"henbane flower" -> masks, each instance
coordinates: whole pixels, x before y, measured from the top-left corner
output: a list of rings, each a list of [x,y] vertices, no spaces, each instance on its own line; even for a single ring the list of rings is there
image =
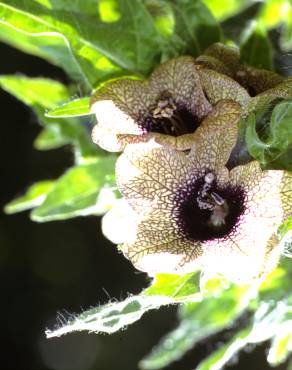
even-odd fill
[[[285,79],[275,72],[259,68],[256,68],[240,62],[240,52],[239,48],[225,45],[221,43],[215,43],[206,49],[203,54],[196,59],[196,63],[201,65],[208,69],[215,71],[230,77],[237,81],[239,83],[249,92],[250,96],[254,96],[278,85]]]
[[[243,116],[247,116],[250,112],[260,108],[278,97],[289,98],[292,94],[292,80],[285,80],[276,73],[246,66],[239,64],[239,49],[228,47],[218,43],[208,48],[203,55],[196,59],[189,56],[184,56],[172,59],[159,66],[152,74],[148,80],[139,80],[123,79],[110,82],[103,86],[93,94],[91,108],[96,115],[97,124],[94,128],[92,136],[94,142],[108,151],[121,151],[130,143],[146,142],[153,139],[158,143],[181,150],[188,150],[192,145],[194,132],[219,101],[229,99],[239,103]]]
[[[192,134],[211,109],[211,106],[204,94],[201,87],[193,57],[178,57],[161,65],[154,71],[149,79],[145,81],[125,79],[111,82],[95,92],[92,101],[92,109],[96,115],[98,123],[93,132],[93,141],[105,149],[111,151],[121,151],[127,143],[145,141],[154,137],[158,141],[165,142],[176,147],[188,148],[192,139]]]
[[[262,171],[258,163],[254,161],[228,170],[225,165],[235,144],[237,136],[236,122],[240,115],[240,107],[234,101],[220,101],[194,134],[194,146],[189,153],[178,151],[169,147],[161,146],[154,142],[136,144],[128,146],[117,162],[116,172],[118,186],[129,206],[136,216],[136,220],[128,228],[128,234],[121,248],[126,257],[139,269],[152,274],[160,272],[171,273],[184,273],[201,269],[221,273],[234,280],[248,280],[263,276],[277,264],[282,248],[277,236],[277,229],[286,217],[291,216],[292,176],[286,172],[274,170]]]
[[[212,105],[223,99],[231,99],[236,101],[241,105],[243,117],[258,109],[261,109],[277,98],[288,98],[292,96],[292,78],[285,79],[275,72],[250,66],[240,62],[240,53],[238,48],[225,45],[221,43],[215,43],[205,50],[203,54],[196,59],[196,64],[202,67],[198,69],[202,87],[205,94]]]

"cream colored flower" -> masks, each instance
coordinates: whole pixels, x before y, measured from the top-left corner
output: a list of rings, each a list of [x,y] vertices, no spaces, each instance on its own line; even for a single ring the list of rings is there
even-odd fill
[[[181,149],[189,148],[192,141],[192,134],[211,109],[211,107],[202,90],[194,59],[186,56],[173,59],[159,66],[147,81],[124,79],[111,82],[96,91],[92,99],[92,109],[95,113],[98,122],[93,131],[93,141],[103,148],[110,151],[122,151],[127,143],[143,142],[153,138],[160,142]]]
[[[236,122],[239,118],[239,105],[231,101],[220,101],[193,135],[195,145],[189,153],[177,151],[172,148],[158,145],[154,142],[129,145],[118,160],[116,170],[118,187],[136,216],[136,222],[128,224],[128,234],[121,248],[126,257],[140,270],[153,274],[161,272],[168,273],[185,273],[201,269],[205,271],[218,272],[232,279],[245,281],[263,276],[277,265],[281,250],[277,234],[278,227],[291,213],[292,184],[290,175],[282,171],[262,171],[258,163],[254,162],[228,170],[225,166],[237,138],[237,127]]]

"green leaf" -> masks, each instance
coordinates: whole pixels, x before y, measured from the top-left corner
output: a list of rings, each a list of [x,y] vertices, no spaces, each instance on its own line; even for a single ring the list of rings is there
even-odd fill
[[[115,302],[86,311],[72,319],[65,325],[52,331],[48,330],[46,334],[48,338],[60,336],[71,332],[84,330],[89,332],[104,333],[113,333],[140,319],[143,314],[149,310],[156,309],[163,305],[171,304],[171,299],[164,296],[132,296],[121,302]]]
[[[180,53],[190,54],[194,56],[198,56],[210,45],[221,40],[221,31],[217,22],[206,6],[201,1],[183,0],[168,0],[168,1],[172,8],[175,19],[175,36],[179,38],[182,43],[183,47],[180,48]]]
[[[43,78],[33,78],[17,75],[8,75],[4,76],[0,76],[0,86],[5,90],[33,109],[39,120],[44,125],[44,130],[40,133],[35,142],[35,148],[42,150],[54,149],[69,143],[74,144],[76,151],[81,152],[82,156],[86,157],[95,155],[97,151],[91,140],[89,131],[81,121],[76,119],[64,119],[48,118],[44,115],[47,110],[55,108],[58,104],[69,100],[70,96],[66,87],[57,81]]]
[[[180,312],[180,322],[177,328],[163,338],[157,347],[153,349],[149,355],[141,361],[140,365],[142,369],[159,369],[168,365],[172,362],[180,358],[199,341],[231,325],[238,316],[245,310],[254,294],[254,290],[247,286],[238,286],[234,285],[225,290],[221,284],[221,289],[217,287],[217,292],[211,291],[199,302],[182,305]]]
[[[140,0],[99,0],[88,0],[73,2],[62,0],[55,2],[43,2],[37,1],[31,2],[20,2],[16,0],[2,0],[0,4],[0,22],[23,34],[37,38],[38,36],[55,37],[61,38],[70,51],[82,74],[86,85],[90,89],[98,83],[112,77],[131,72],[141,74],[149,73],[159,55],[159,37],[152,18]],[[63,49],[58,63],[64,65]],[[55,50],[54,60],[58,60],[58,56]],[[41,46],[45,48],[46,43]]]
[[[257,131],[257,123],[261,123],[262,114],[258,114],[258,116],[252,115],[247,119],[246,140],[247,148],[249,152],[254,158],[259,160],[265,167],[292,170],[292,165],[291,161],[292,153],[292,128],[291,124],[292,114],[292,100],[284,100],[276,105],[273,110],[270,118],[270,122],[263,127],[261,127],[261,138]]]
[[[40,34],[34,34],[23,31],[19,31],[19,28],[14,28],[14,25],[6,22],[0,21],[0,40],[22,51],[42,58],[64,69],[71,78],[79,82],[83,82],[85,78],[78,62],[74,56],[70,47],[66,39],[61,35],[52,32]]]
[[[268,355],[267,359],[270,365],[273,366],[277,366],[281,364],[286,361],[289,355],[292,351],[292,322],[288,323],[288,322],[283,325],[282,331],[279,331],[277,335],[274,338],[271,345]]]
[[[31,107],[37,107],[35,106],[46,107],[47,109],[51,109],[61,102],[69,99],[69,95],[66,87],[60,83],[56,81],[50,79],[42,78],[33,78],[27,77],[20,75],[2,75],[0,78],[0,86],[5,90],[14,96],[25,104]]]
[[[142,293],[145,295],[164,295],[179,300],[188,297],[188,300],[194,299],[196,300],[201,297],[199,285],[199,273],[190,273],[185,275],[163,274],[156,274],[153,282],[151,286]]]
[[[263,2],[258,18],[265,26],[268,29],[274,28],[284,21],[289,17],[289,10],[291,6],[287,0],[269,0],[264,2]]]
[[[272,53],[272,45],[270,41],[266,30],[263,24],[260,22],[253,21],[244,32],[242,38],[240,48],[241,62],[245,63],[249,65],[257,68],[268,69],[268,70],[273,68]]]
[[[41,181],[36,183],[29,187],[25,194],[8,203],[5,207],[4,210],[7,214],[11,214],[27,210],[35,207],[40,205],[44,200],[47,194],[53,187],[54,181],[46,180],[48,181]]]
[[[217,20],[221,21],[229,17],[234,16],[239,13],[251,3],[251,1],[249,0],[224,0],[219,2],[216,0],[203,0],[204,4],[208,7],[214,16]]]
[[[39,150],[50,150],[58,148],[71,143],[71,139],[69,137],[68,127],[65,127],[59,123],[54,123],[52,122],[45,127],[40,133],[37,137],[34,142],[34,147]]]
[[[263,23],[268,30],[281,26],[280,39],[280,45],[282,50],[286,52],[290,51],[292,47],[292,5],[291,1],[287,0],[270,0],[262,3],[260,14],[258,15],[258,19]]]
[[[101,157],[93,162],[77,166],[69,170],[60,178],[56,181],[54,186],[48,194],[44,202],[32,212],[31,217],[34,221],[41,222],[45,222],[55,220],[61,220],[73,217],[93,214],[97,214],[100,207],[98,203],[98,198],[102,190],[106,188],[116,188],[115,182],[114,167],[116,158],[113,154],[108,156]]]
[[[247,345],[248,341],[248,337],[251,329],[247,328],[240,331],[229,341],[218,349],[214,351],[204,360],[197,366],[195,370],[218,370],[223,369],[226,364],[242,349]]]
[[[270,302],[261,302],[254,315],[253,322],[251,325],[235,334],[234,337],[204,360],[200,363],[196,370],[214,370],[221,369],[241,350],[249,344],[255,344],[263,342],[278,335],[278,333],[283,331],[283,328],[287,326],[291,319],[291,307],[283,302],[278,302],[272,301]]]
[[[75,99],[69,102],[63,104],[45,113],[46,117],[56,118],[57,117],[69,117],[82,116],[94,114],[90,111],[90,99],[89,97],[85,97],[83,98]]]
[[[170,4],[165,0],[144,0],[145,5],[148,11],[151,15],[153,19],[156,28],[160,34],[164,37],[169,37],[173,36],[174,32],[175,22],[175,18]]]
[[[46,332],[48,337],[59,336],[70,332],[83,330],[99,332],[113,333],[130,324],[140,319],[143,314],[149,310],[159,308],[160,306],[167,305],[179,302],[183,302],[187,299],[194,300],[202,299],[198,289],[198,274],[193,273],[181,276],[168,274],[158,274],[153,281],[151,286],[140,294],[129,298],[121,302],[116,302],[112,303],[86,311],[68,322],[65,326],[55,330]]]

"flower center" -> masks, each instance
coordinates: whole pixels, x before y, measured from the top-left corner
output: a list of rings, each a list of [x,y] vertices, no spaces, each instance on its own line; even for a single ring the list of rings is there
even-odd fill
[[[191,133],[195,131],[199,124],[198,118],[194,115],[182,104],[176,103],[173,98],[164,93],[157,101],[154,107],[150,110],[150,114],[146,118],[144,117],[141,119],[139,124],[148,132],[156,132],[165,134],[173,136],[179,136],[184,134]]]
[[[223,238],[227,236],[235,229],[240,217],[244,210],[244,203],[245,195],[244,190],[240,187],[227,184],[223,186],[218,185],[214,172],[210,171],[206,171],[205,175],[198,178],[196,176],[186,184],[181,187],[175,194],[174,201],[173,215],[181,233],[189,240],[194,241],[205,241],[217,238]]]
[[[215,179],[215,176],[211,171],[204,176],[204,183],[200,190],[199,188],[197,199],[196,200],[199,208],[203,210],[209,210],[212,212],[208,223],[210,227],[216,228],[221,226],[225,224],[225,219],[229,212],[229,208],[226,200],[222,198],[219,194],[211,190],[213,183]]]

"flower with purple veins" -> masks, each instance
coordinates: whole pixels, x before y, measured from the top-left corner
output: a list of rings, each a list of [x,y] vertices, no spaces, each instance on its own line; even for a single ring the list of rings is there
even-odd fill
[[[239,105],[232,101],[220,101],[193,134],[194,145],[189,153],[178,151],[173,148],[158,145],[154,140],[147,143],[139,143],[128,146],[118,160],[116,168],[117,184],[134,216],[135,222],[128,224],[128,233],[121,246],[122,252],[137,268],[150,274],[161,273],[187,273],[198,269],[220,273],[234,280],[248,281],[263,276],[277,265],[282,248],[277,235],[277,229],[286,218],[291,215],[292,175],[280,170],[262,171],[257,161],[228,170],[225,166],[237,139],[237,122],[240,118],[241,111]]]
[[[92,109],[95,113],[98,122],[93,131],[93,141],[103,148],[110,151],[121,151],[128,143],[143,142],[153,139],[183,150],[190,147],[192,140],[192,135],[203,119],[211,110],[211,106],[202,90],[196,66],[192,57],[178,57],[159,66],[152,74],[149,79],[144,81],[125,79],[112,82],[97,90],[92,98]]]

